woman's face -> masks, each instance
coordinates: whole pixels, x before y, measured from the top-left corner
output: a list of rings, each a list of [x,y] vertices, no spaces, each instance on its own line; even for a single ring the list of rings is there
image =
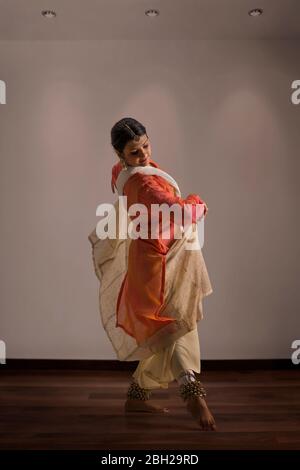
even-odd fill
[[[145,166],[149,165],[149,163],[151,156],[151,148],[150,141],[146,134],[139,136],[139,141],[130,140],[126,145],[123,151],[122,157],[125,161],[128,166]]]

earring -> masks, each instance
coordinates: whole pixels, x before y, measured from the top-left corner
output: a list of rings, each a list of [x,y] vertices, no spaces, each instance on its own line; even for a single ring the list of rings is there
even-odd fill
[[[125,160],[126,159],[120,158],[121,164],[123,168],[123,169],[127,170],[127,168],[128,168]]]

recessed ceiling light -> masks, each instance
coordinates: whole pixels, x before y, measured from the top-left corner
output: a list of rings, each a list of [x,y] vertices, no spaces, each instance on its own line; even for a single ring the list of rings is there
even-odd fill
[[[255,17],[259,16],[263,14],[263,9],[257,8],[250,10],[248,13],[250,16]]]
[[[155,17],[159,15],[159,10],[155,9],[149,9],[145,11],[145,15],[147,15],[149,17]]]
[[[46,18],[52,18],[56,17],[56,12],[52,10],[44,10],[40,13]]]

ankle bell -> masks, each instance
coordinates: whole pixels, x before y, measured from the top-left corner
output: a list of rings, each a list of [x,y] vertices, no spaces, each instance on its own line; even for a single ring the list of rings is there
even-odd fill
[[[179,389],[179,393],[182,399],[185,401],[192,397],[199,397],[203,398],[206,396],[206,392],[202,384],[199,380],[196,380],[180,385]]]
[[[132,381],[127,392],[127,398],[132,399],[145,400],[150,400],[151,390],[140,387],[139,384],[133,381]]]

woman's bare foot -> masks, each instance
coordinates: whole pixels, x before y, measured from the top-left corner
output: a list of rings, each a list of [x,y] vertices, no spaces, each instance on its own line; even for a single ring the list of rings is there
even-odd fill
[[[149,400],[129,399],[127,399],[125,403],[125,411],[128,412],[137,412],[158,413],[169,413],[169,409],[164,407],[160,407],[157,405],[152,404]]]
[[[204,399],[200,397],[191,397],[187,399],[187,408],[194,418],[202,428],[202,430],[209,431],[216,431],[217,429],[214,418],[213,417]]]

